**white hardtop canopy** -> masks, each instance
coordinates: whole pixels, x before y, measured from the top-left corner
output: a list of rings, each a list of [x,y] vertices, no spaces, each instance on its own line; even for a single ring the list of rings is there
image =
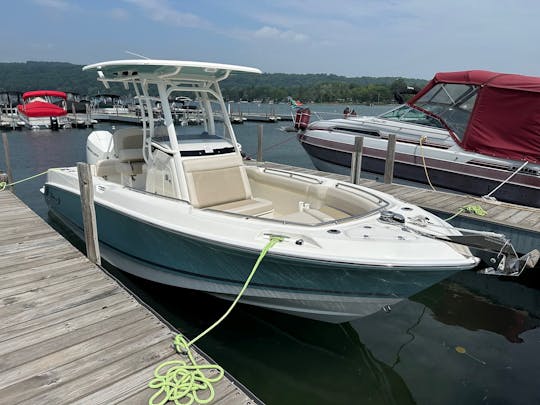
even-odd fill
[[[227,78],[232,72],[255,73],[262,73],[259,69],[234,65],[204,62],[142,59],[108,61],[85,66],[83,70],[97,70],[98,79],[108,88],[110,82],[121,82],[126,89],[132,84],[136,93],[136,98],[141,107],[144,140],[143,155],[146,162],[150,163],[151,159],[152,141],[155,131],[155,118],[152,109],[151,101],[155,99],[149,92],[149,85],[155,85],[162,105],[163,118],[169,140],[169,146],[159,148],[173,157],[176,176],[176,185],[183,199],[189,199],[182,161],[183,157],[180,151],[175,127],[169,103],[169,98],[173,92],[193,92],[201,103],[205,117],[205,128],[208,134],[216,135],[216,129],[211,101],[218,102],[224,124],[230,137],[230,142],[236,154],[240,155],[236,140],[219,86],[219,82]]]
[[[99,77],[102,81],[123,81],[136,79],[138,77],[152,81],[156,80],[158,81],[165,80],[171,82],[182,80],[188,80],[203,81],[207,80],[216,81],[220,81],[228,77],[231,72],[262,73],[260,69],[236,65],[191,61],[167,60],[139,59],[134,60],[119,60],[102,62],[84,66],[82,70],[97,70]]]

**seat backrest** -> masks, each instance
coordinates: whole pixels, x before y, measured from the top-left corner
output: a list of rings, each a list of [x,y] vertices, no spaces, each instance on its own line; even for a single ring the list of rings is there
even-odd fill
[[[115,152],[121,162],[140,161],[144,160],[143,153],[143,130],[140,128],[125,127],[118,130],[113,134],[114,142]]]
[[[183,165],[188,190],[191,204],[197,208],[203,208],[252,198],[252,193],[241,157],[237,154],[228,154],[226,155],[219,155],[188,158],[184,158]]]

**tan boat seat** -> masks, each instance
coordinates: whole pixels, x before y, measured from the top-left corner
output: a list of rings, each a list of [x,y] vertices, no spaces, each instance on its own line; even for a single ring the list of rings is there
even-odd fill
[[[96,174],[97,176],[106,178],[115,175],[134,176],[142,173],[143,169],[143,162],[122,162],[118,159],[104,159],[106,160],[101,160],[96,163]]]
[[[143,152],[143,131],[139,128],[131,128],[121,128],[114,133],[114,141],[115,151],[120,162],[144,161]]]
[[[269,214],[274,210],[272,202],[259,198],[253,198],[249,182],[241,157],[236,154],[187,158],[183,159],[183,165],[191,204],[197,208],[205,208],[230,212],[243,215],[258,216]]]
[[[272,202],[263,199],[257,198],[252,198],[213,206],[207,208],[235,213],[238,214],[250,216],[260,216],[269,214],[273,211],[273,207]]]

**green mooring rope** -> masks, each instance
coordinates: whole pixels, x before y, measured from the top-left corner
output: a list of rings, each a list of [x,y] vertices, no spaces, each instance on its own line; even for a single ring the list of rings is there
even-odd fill
[[[174,342],[176,350],[179,354],[187,354],[191,364],[182,360],[173,360],[162,363],[154,370],[154,376],[148,387],[159,390],[149,398],[149,405],[163,405],[172,400],[177,405],[190,405],[195,402],[199,404],[206,404],[214,400],[215,392],[212,384],[221,380],[224,375],[224,369],[218,365],[206,364],[197,364],[190,348],[193,344],[212,330],[227,317],[243,295],[261,262],[272,247],[283,240],[283,237],[273,236],[262,250],[255,264],[238,295],[229,308],[216,322],[192,340],[188,342],[184,336],[179,334],[175,337]],[[203,369],[217,375],[209,377],[204,374]],[[198,393],[205,393],[207,398],[201,398]]]
[[[479,216],[483,216],[487,215],[487,211],[484,210],[480,205],[474,204],[470,204],[462,207],[453,215],[445,220],[445,221],[449,221],[460,215],[461,213],[466,212],[474,214]]]
[[[54,169],[50,169],[48,170],[43,172],[11,183],[3,182],[5,181],[0,182],[0,191],[3,191],[7,188],[5,187],[10,187],[23,182],[39,177],[48,173],[49,170],[53,170]]]

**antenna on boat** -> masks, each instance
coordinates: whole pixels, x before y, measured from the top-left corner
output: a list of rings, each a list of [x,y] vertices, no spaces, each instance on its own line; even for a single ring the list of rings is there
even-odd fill
[[[135,56],[139,57],[143,59],[151,59],[147,57],[130,51],[127,51],[126,49],[125,53]]]

